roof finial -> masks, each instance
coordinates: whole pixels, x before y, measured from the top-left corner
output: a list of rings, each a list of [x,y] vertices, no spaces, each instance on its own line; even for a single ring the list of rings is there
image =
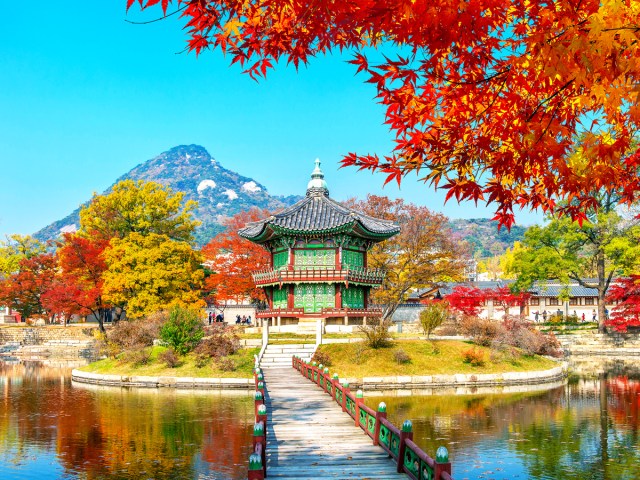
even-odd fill
[[[315,162],[315,167],[311,175],[311,179],[308,184],[307,189],[307,196],[317,195],[321,195],[328,196],[329,193],[326,181],[324,179],[324,174],[320,167],[320,159],[316,157]]]

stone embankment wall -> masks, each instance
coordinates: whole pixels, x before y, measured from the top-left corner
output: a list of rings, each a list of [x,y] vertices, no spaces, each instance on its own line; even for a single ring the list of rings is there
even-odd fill
[[[246,390],[251,388],[255,388],[255,382],[253,378],[248,379],[242,378],[202,378],[190,377],[136,376],[99,374],[74,369],[72,372],[72,380],[82,383],[111,386],[143,387],[150,388],[204,389],[241,389]]]
[[[22,345],[39,345],[49,341],[84,340],[94,340],[93,332],[97,330],[97,326],[46,326],[38,327],[16,326],[2,326],[0,329],[0,344],[17,342]]]
[[[444,387],[459,389],[459,393],[474,393],[478,387],[502,387],[528,385],[535,385],[555,382],[564,379],[567,375],[567,365],[563,364],[548,370],[540,371],[516,372],[508,372],[496,374],[462,374],[444,375],[380,377],[348,378],[346,380],[352,388],[361,388],[366,391],[377,390],[398,390],[421,391],[429,389],[438,389]]]
[[[583,332],[572,334],[557,334],[556,337],[567,355],[595,355],[618,356],[640,356],[640,335],[636,334],[632,334],[610,333],[604,334],[593,332]]]
[[[42,327],[9,326],[0,328],[0,356],[17,358],[21,360],[40,360],[48,358],[80,358],[90,360],[96,359],[97,355],[96,343],[93,333],[97,327],[76,326],[72,327],[60,327],[50,326]]]

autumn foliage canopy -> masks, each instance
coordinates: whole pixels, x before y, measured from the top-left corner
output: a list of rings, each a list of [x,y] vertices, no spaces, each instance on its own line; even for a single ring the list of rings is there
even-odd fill
[[[609,315],[609,319],[605,321],[605,325],[617,331],[626,332],[629,327],[640,327],[640,275],[633,275],[629,277],[619,279],[610,287],[607,298],[607,302],[616,304]]]
[[[505,225],[513,224],[513,207],[538,208],[583,220],[585,212],[596,209],[595,192],[619,187],[622,203],[635,201],[640,185],[639,168],[640,158],[633,143],[640,119],[638,103],[640,68],[640,4],[633,0],[472,0],[352,0],[302,1],[268,0],[237,1],[217,0],[137,0],[142,7],[161,6],[164,13],[173,4],[186,21],[188,49],[199,53],[208,48],[221,50],[253,78],[262,77],[279,62],[305,64],[318,55],[339,50],[352,52],[352,65],[376,88],[378,101],[386,108],[385,119],[395,137],[395,148],[387,155],[348,153],[342,164],[385,173],[388,181],[401,181],[408,173],[417,173],[427,184],[447,190],[447,199],[482,201],[497,205],[495,218]],[[127,8],[137,1],[127,0]]]

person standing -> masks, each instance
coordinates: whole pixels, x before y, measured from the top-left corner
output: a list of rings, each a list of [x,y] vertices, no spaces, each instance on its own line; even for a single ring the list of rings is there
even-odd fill
[[[544,321],[546,324],[547,318],[547,313],[546,309],[545,309],[542,314],[543,319],[543,323]]]

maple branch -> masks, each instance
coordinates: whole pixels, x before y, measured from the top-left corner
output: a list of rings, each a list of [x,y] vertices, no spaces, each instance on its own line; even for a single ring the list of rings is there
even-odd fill
[[[538,104],[532,113],[527,117],[526,122],[530,122],[542,106],[550,101],[571,85],[575,81],[575,77],[570,80],[559,89],[550,96],[538,103]]]
[[[167,14],[153,20],[145,21],[142,22],[132,21],[125,19],[125,22],[136,25],[144,25],[154,23],[163,20],[176,14],[182,11],[186,8],[187,8],[188,4],[185,4],[184,6],[169,14]]]

